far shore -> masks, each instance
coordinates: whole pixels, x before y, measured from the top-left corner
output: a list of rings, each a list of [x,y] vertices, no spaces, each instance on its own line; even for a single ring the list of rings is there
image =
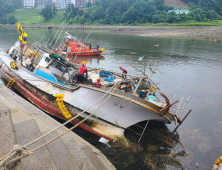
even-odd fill
[[[218,41],[222,41],[222,27],[218,26],[96,26],[93,28],[93,25],[84,25],[84,30],[89,30],[89,31],[93,29],[94,31],[103,31],[108,33],[119,34],[129,34],[142,36],[153,37],[160,37],[179,38],[188,38],[193,40],[198,39],[206,39]],[[51,29],[59,29],[61,25],[39,25],[35,24],[31,25],[22,24],[23,28],[30,28]],[[63,30],[81,30],[81,26],[77,25],[65,25]],[[17,28],[17,25],[9,24],[0,24],[0,27],[15,28]]]

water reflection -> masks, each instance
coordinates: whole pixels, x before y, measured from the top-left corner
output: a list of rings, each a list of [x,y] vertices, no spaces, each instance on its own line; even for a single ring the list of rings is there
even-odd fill
[[[90,62],[90,64],[94,61],[96,61],[98,65],[100,62],[100,60],[105,60],[105,57],[100,55],[96,55],[94,56],[80,56],[74,57],[76,56],[67,57],[68,61],[71,62],[78,64],[80,64],[83,62],[81,61],[86,61],[88,65]]]

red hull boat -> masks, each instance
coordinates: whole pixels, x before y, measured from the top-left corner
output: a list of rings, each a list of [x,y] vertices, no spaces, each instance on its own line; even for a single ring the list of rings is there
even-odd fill
[[[91,49],[91,45],[86,46],[84,42],[79,42],[71,39],[71,36],[66,36],[65,43],[63,46],[61,46],[57,53],[61,55],[62,52],[64,54],[64,51],[66,54],[64,55],[70,56],[92,56],[99,55],[104,52],[105,52],[105,49],[103,48]]]

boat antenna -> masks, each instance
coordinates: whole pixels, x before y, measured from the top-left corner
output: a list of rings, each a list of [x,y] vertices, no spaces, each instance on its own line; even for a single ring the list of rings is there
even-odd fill
[[[51,45],[56,36],[64,23],[72,11],[72,8],[70,11],[60,26],[60,27],[53,38],[50,44],[48,45]]]
[[[80,13],[80,18],[81,32],[81,36],[80,41],[83,39],[81,38],[85,39],[83,38],[84,36],[84,18],[83,13],[84,15],[83,6],[82,0],[81,0]],[[82,16],[83,16],[83,17],[82,18]]]
[[[41,43],[42,38],[43,40],[44,34],[40,40]]]
[[[60,33],[55,43],[53,44],[56,44],[63,30],[65,25],[64,24],[63,28],[62,28]]]
[[[64,25],[55,43],[56,44],[64,28]],[[67,32],[66,32],[68,35],[68,32],[71,26],[70,25],[68,29],[67,27]]]
[[[98,19],[96,23],[96,24],[95,24],[87,36],[84,42],[85,42],[90,34],[94,28],[95,26],[98,22]]]

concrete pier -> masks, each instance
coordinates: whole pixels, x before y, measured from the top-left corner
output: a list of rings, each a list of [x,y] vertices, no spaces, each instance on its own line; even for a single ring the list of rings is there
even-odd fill
[[[40,136],[57,127],[61,124],[55,120],[27,101],[6,87],[0,84],[0,158],[10,152],[12,148],[15,144],[24,145]],[[73,132],[69,132],[58,139],[38,150],[31,155],[25,158],[22,158],[20,162],[18,162],[14,169],[37,170],[85,170],[115,170],[115,168],[110,162],[100,151],[77,135]],[[47,136],[30,146],[28,150],[35,148],[40,145],[46,142],[68,130],[66,127],[63,127]]]

